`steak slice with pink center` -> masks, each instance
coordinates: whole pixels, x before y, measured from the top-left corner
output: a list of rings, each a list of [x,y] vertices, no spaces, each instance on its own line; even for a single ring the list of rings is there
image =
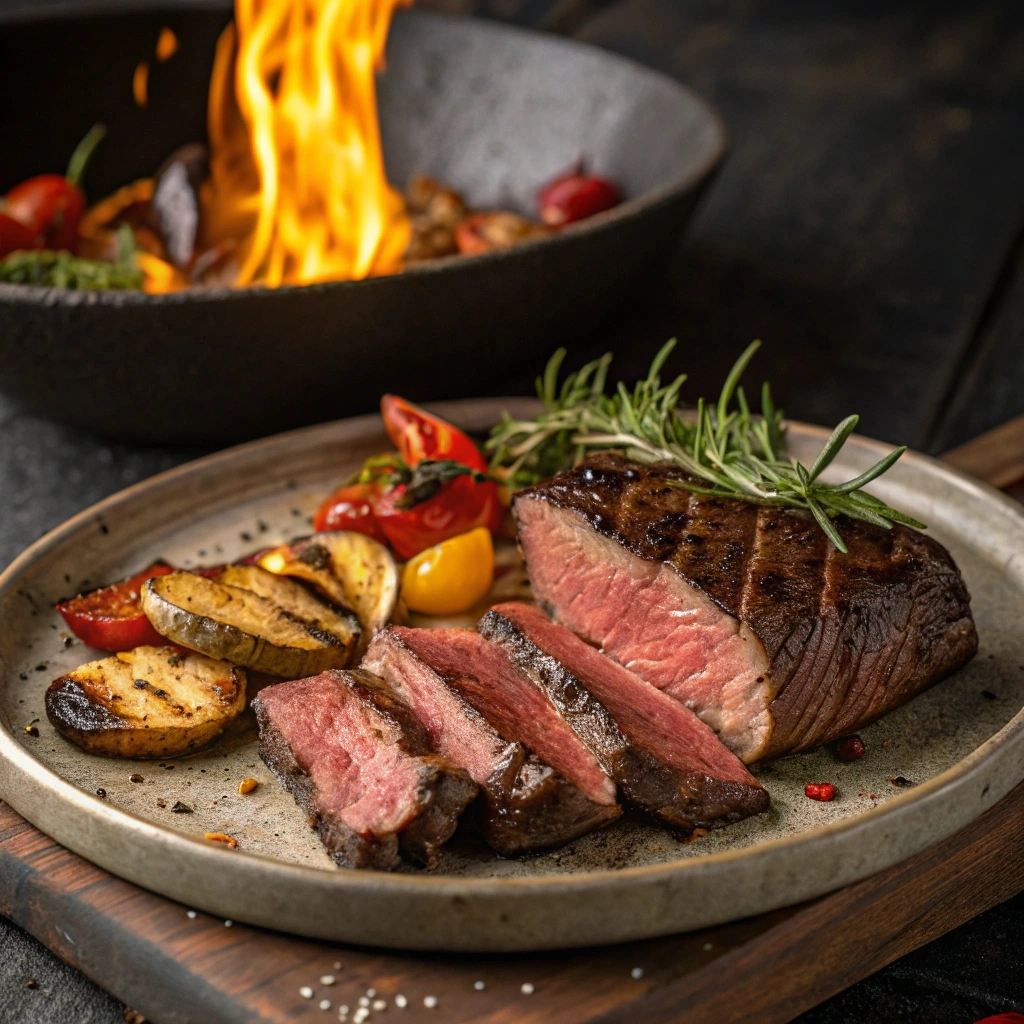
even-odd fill
[[[393,626],[376,635],[363,660],[363,667],[385,678],[400,697],[412,708],[427,731],[432,749],[465,769],[481,789],[477,819],[485,841],[498,852],[507,856],[563,845],[606,820],[607,806],[593,802],[560,774],[529,753],[521,743],[503,738],[487,719],[416,652],[424,631]]]
[[[676,466],[638,464],[606,453],[517,496],[513,507],[533,592],[559,621],[640,676],[686,704],[745,762],[810,748],[853,732],[965,664],[978,649],[966,586],[948,552],[933,539],[901,525],[886,529],[841,517],[836,522],[850,553],[838,553],[808,513],[701,496],[677,485],[686,475]]]
[[[511,660],[529,673],[597,755],[629,801],[673,826],[687,830],[720,826],[768,809],[769,796],[739,760],[696,715],[679,702],[604,655],[534,607],[520,603],[497,604],[480,622],[480,633],[507,649]]]
[[[409,707],[380,678],[368,672],[331,670],[307,679],[281,683],[263,689],[252,702],[260,728],[260,756],[315,823],[332,858],[341,867],[391,869],[399,862],[399,852],[431,866],[438,850],[455,832],[460,814],[475,797],[478,788],[466,772],[430,750],[427,733]]]

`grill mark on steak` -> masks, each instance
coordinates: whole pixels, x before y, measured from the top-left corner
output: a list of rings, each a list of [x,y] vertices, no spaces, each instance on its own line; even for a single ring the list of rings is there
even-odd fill
[[[496,605],[480,622],[480,633],[505,647],[510,657],[549,695],[619,785],[623,795],[641,809],[682,830],[717,827],[768,809],[768,794],[704,723],[677,701],[595,650],[567,629],[547,619],[537,608],[518,603]]]
[[[502,736],[456,688],[449,658],[439,672],[427,631],[392,626],[376,636],[365,655],[363,666],[385,677],[425,725],[433,750],[466,769],[480,787],[476,818],[485,842],[505,857],[563,845],[619,814],[618,808],[595,802],[558,772],[527,751],[522,742]]]
[[[963,580],[949,553],[933,539],[899,524],[888,530],[842,517],[836,523],[850,550],[847,556],[837,552],[807,513],[705,497],[670,485],[686,477],[677,466],[640,466],[607,453],[516,497],[514,507],[527,566],[536,595],[565,624],[656,685],[685,702],[718,731],[722,739],[747,762],[809,748],[854,731],[965,664],[976,652],[977,637]]]
[[[430,751],[427,733],[409,707],[379,678],[368,672],[331,670],[317,676],[267,687],[253,701],[260,732],[260,755],[317,828],[332,859],[341,867],[391,869],[397,865],[400,852],[431,867],[439,848],[453,835],[460,814],[476,795],[477,787],[465,771]]]

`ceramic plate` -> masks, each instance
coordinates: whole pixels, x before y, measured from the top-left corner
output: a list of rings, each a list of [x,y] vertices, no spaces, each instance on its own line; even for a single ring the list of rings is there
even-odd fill
[[[909,454],[873,488],[877,495],[929,524],[930,532],[949,547],[966,577],[981,640],[979,655],[965,669],[861,732],[868,754],[847,765],[823,749],[754,768],[773,798],[771,812],[689,842],[630,816],[554,852],[517,860],[498,860],[469,835],[458,834],[431,873],[409,866],[394,874],[335,869],[300,811],[258,759],[254,721],[249,713],[212,749],[186,759],[130,763],[87,755],[56,735],[45,718],[43,696],[49,681],[93,655],[68,637],[52,603],[63,596],[137,571],[158,556],[183,566],[220,562],[309,531],[310,516],[324,495],[368,456],[389,446],[375,415],[285,434],[208,457],[135,486],[85,511],[37,542],[0,577],[0,795],[25,818],[66,846],[117,875],[209,913],[313,937],[400,948],[480,951],[525,950],[603,944],[709,926],[811,898],[886,868],[961,828],[1005,795],[1024,775],[1024,515],[1008,498],[924,456]],[[486,429],[510,403],[492,399],[437,406],[438,411],[471,430]],[[858,474],[887,449],[856,437],[845,446],[835,472]],[[819,428],[792,425],[790,443],[798,458],[814,453],[828,434]],[[835,783],[838,799],[825,805],[803,797],[806,782]],[[239,841],[234,851],[201,838],[210,831],[227,832]],[[253,794],[238,795],[238,782],[249,775],[262,783]],[[171,811],[178,800],[193,809],[190,815]]]

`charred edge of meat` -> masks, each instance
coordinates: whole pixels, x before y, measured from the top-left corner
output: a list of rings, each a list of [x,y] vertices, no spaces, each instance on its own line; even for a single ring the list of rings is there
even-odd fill
[[[288,743],[270,720],[258,697],[253,703],[259,725],[259,755],[317,830],[323,844],[334,862],[343,868],[368,868],[386,871],[394,869],[400,863],[398,835],[390,835],[382,838],[362,836],[339,820],[321,815],[317,802],[316,787],[304,769],[298,764]]]
[[[600,805],[591,800],[577,787],[534,755],[524,757],[512,775],[499,786],[482,790],[477,813],[478,826],[487,844],[502,856],[514,856],[558,848],[597,828],[610,824],[623,813],[620,804]]]
[[[480,622],[481,634],[504,645],[512,659],[542,685],[547,694],[616,781],[623,796],[641,810],[682,831],[720,827],[766,810],[770,802],[768,793],[750,776],[748,782],[715,778],[700,770],[685,771],[668,763],[644,745],[644,738],[627,736],[603,702],[589,692],[586,682],[544,649],[499,607],[488,612]],[[627,671],[609,661],[608,670]],[[722,754],[733,760],[733,755],[722,748]],[[708,728],[694,719],[694,727]],[[551,628],[565,630],[552,622]],[[638,686],[650,686],[637,679]]]

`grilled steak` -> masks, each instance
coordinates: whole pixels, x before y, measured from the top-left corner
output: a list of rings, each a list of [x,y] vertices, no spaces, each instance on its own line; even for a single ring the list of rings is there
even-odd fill
[[[484,840],[496,851],[507,856],[563,845],[604,821],[609,814],[606,805],[593,802],[563,776],[526,751],[521,743],[504,739],[492,725],[417,652],[424,631],[392,626],[375,637],[363,659],[363,667],[383,677],[414,711],[428,732],[432,749],[466,770],[481,789],[477,817]]]
[[[368,672],[329,670],[311,678],[278,684],[262,690],[253,702],[259,724],[261,757],[314,822],[333,860],[341,867],[391,869],[398,863],[399,851],[430,866],[438,849],[454,832],[460,814],[476,795],[476,786],[466,772],[430,751],[427,733],[414,714],[382,680]]]
[[[562,622],[637,674],[690,706],[746,762],[813,747],[854,731],[964,665],[976,653],[977,637],[963,580],[949,553],[931,538],[901,525],[888,530],[842,517],[836,523],[850,551],[840,555],[808,514],[701,496],[671,485],[685,476],[676,467],[639,465],[606,453],[517,496],[513,507],[535,597]]]
[[[506,742],[520,744],[537,758],[527,758],[513,780],[509,807],[500,814],[499,841],[523,849],[557,845],[619,816],[615,783],[547,697],[508,658],[504,651],[471,629],[410,629],[395,627],[390,631],[422,665],[430,668],[434,676],[419,675],[421,688],[428,679],[434,692],[440,681],[480,715],[491,730]],[[466,758],[458,737],[446,749],[454,760]],[[484,764],[468,770],[483,774]],[[496,798],[496,806],[502,807],[502,797]],[[517,837],[526,828],[529,835]]]
[[[624,796],[642,809],[681,829],[717,827],[768,809],[769,796],[734,755],[716,738],[715,733],[684,705],[600,653],[563,626],[551,621],[538,609],[518,602],[495,606],[480,622],[480,633],[503,646],[512,661],[524,669],[574,727],[619,786]]]

